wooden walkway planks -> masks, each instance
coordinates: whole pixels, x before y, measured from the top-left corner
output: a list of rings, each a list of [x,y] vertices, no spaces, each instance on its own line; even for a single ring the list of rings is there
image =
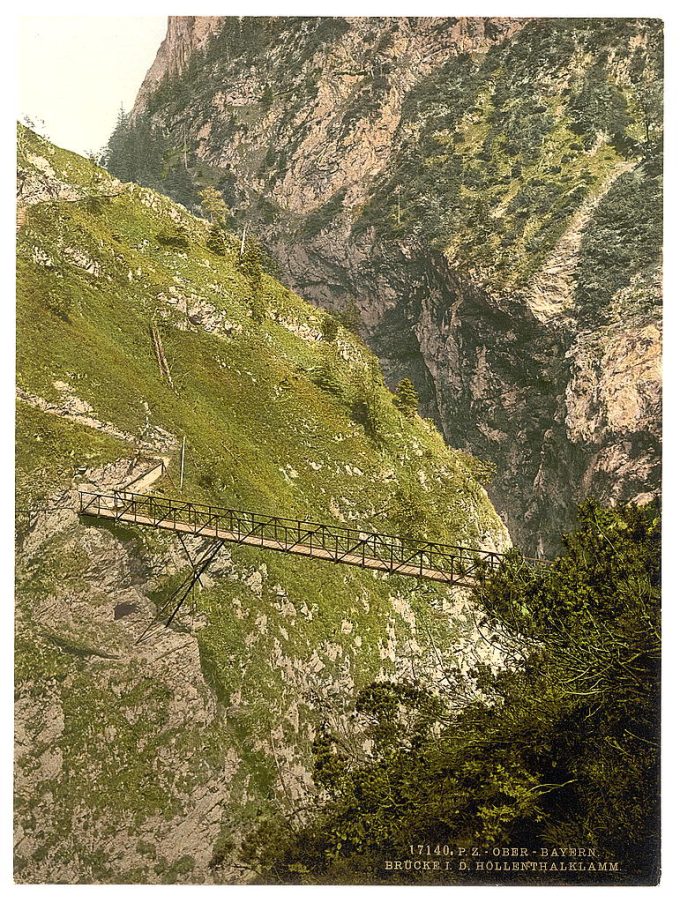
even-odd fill
[[[408,576],[412,576],[444,583],[455,582],[459,585],[471,585],[475,582],[472,577],[461,577],[453,581],[440,571],[418,565],[396,564],[391,567],[386,563],[378,559],[346,553],[340,558],[336,558],[333,552],[318,546],[299,543],[287,546],[283,542],[254,535],[244,535],[213,527],[195,528],[191,525],[166,521],[156,521],[142,515],[137,516],[122,514],[117,517],[114,511],[105,514],[103,510],[98,516],[129,523],[134,523],[177,532],[209,537],[243,545],[247,545],[339,563]]]
[[[499,552],[444,544],[311,522],[260,514],[127,491],[117,491],[111,494],[80,491],[80,513],[89,516],[193,535],[364,568],[391,574],[407,576],[453,585],[470,586],[477,582],[481,574],[497,568],[504,557]]]

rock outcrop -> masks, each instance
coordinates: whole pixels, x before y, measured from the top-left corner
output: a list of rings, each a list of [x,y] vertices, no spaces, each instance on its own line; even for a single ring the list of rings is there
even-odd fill
[[[205,46],[211,35],[215,34],[222,25],[224,17],[216,16],[169,16],[168,21],[168,30],[155,59],[145,77],[143,85],[138,95],[133,112],[143,110],[145,102],[163,80],[182,74],[192,54]]]

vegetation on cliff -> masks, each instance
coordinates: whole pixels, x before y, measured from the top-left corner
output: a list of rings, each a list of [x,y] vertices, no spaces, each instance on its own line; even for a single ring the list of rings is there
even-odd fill
[[[251,842],[260,859],[262,875],[275,882],[497,883],[495,872],[476,871],[474,861],[461,873],[458,850],[477,847],[479,861],[500,858],[487,851],[505,847],[526,848],[535,862],[539,848],[589,848],[597,850],[594,861],[619,863],[606,880],[627,883],[655,883],[658,879],[659,808],[660,618],[660,520],[658,506],[602,508],[591,502],[581,507],[579,529],[565,537],[563,552],[549,569],[535,572],[529,580],[507,567],[481,587],[475,596],[496,628],[495,639],[516,662],[516,667],[494,677],[482,666],[476,676],[487,697],[484,701],[466,699],[466,682],[461,674],[450,672],[447,691],[434,695],[410,683],[375,683],[357,695],[355,710],[372,742],[371,754],[353,755],[329,727],[318,731],[315,744],[318,809],[310,808],[308,824],[296,831],[280,823],[253,833]],[[419,860],[451,861],[438,871],[386,868],[386,863]],[[595,883],[603,880],[596,870],[561,874],[560,881]],[[526,883],[545,883],[545,872],[523,871],[513,877]]]
[[[655,158],[620,177],[598,207],[584,237],[583,248],[575,276],[575,297],[580,310],[588,317],[598,320],[606,318],[610,304],[616,293],[628,287],[636,280],[647,285],[653,285],[659,269],[662,238],[662,219],[660,215],[662,200],[661,176],[659,170],[660,160]]]
[[[640,103],[647,84],[660,84],[663,66],[659,23],[630,20],[538,20],[528,23],[513,40],[491,47],[480,60],[471,54],[457,55],[416,86],[406,97],[400,130],[399,153],[388,174],[379,179],[354,228],[361,230],[372,226],[384,239],[414,236],[443,251],[456,264],[474,269],[475,281],[497,291],[517,291],[536,273],[580,206],[598,188],[619,160],[659,159],[663,113],[660,93],[651,93],[644,108]],[[634,59],[629,50],[633,38],[642,43]],[[652,191],[647,203],[659,209]]]
[[[641,360],[631,363],[632,387],[651,415],[634,431],[624,416],[587,444],[574,438],[589,432],[587,424],[564,423],[571,390],[579,377],[581,337],[604,325],[613,344],[635,344],[632,330],[658,334],[661,201],[663,24],[651,19],[288,19],[241,20],[225,16],[220,33],[168,73],[156,92],[149,83],[124,128],[130,141],[148,144],[149,128],[165,143],[153,176],[169,193],[178,168],[194,192],[210,184],[222,193],[236,222],[248,222],[278,259],[284,281],[326,309],[347,311],[380,357],[389,386],[407,376],[452,445],[463,446],[496,465],[490,492],[517,542],[552,552],[584,496],[620,499],[658,491],[660,385]],[[593,401],[629,392],[603,375]],[[112,146],[108,166],[126,165]]]
[[[369,188],[367,201],[352,212],[355,232],[373,228],[382,240],[416,239],[445,252],[450,259],[476,270],[477,278],[494,289],[516,290],[534,274],[584,200],[597,189],[619,160],[659,157],[662,125],[662,30],[659,21],[627,19],[530,20],[510,39],[491,44],[486,52],[453,52],[431,74],[416,81],[404,98],[392,159]],[[186,137],[185,115],[189,114],[193,130],[210,123],[209,146],[191,140],[185,175],[197,185],[215,179],[234,204],[233,181],[222,184],[210,167],[230,140],[222,125],[229,120],[236,133],[252,134],[258,145],[267,140],[261,174],[269,185],[283,176],[295,148],[287,141],[287,160],[281,158],[277,137],[292,129],[289,139],[300,130],[291,126],[302,110],[315,104],[313,59],[322,48],[330,62],[351,25],[345,20],[266,18],[240,21],[229,17],[204,50],[194,52],[180,75],[168,76],[148,99],[142,115],[120,120],[107,149],[107,164],[114,174],[173,192],[172,182]],[[397,20],[383,20],[373,36],[367,32],[362,72],[365,78],[338,113],[340,133],[350,135],[358,123],[373,117],[386,102],[386,92],[399,70],[386,52]],[[268,61],[261,91],[269,99],[215,113],[215,104],[226,76],[238,78],[253,59]],[[307,240],[342,215],[346,186],[313,208],[299,227]],[[258,128],[275,107],[277,127],[261,135]],[[235,174],[241,189],[239,206],[246,200],[244,172]],[[272,64],[278,92],[271,90]],[[372,45],[378,61],[369,62]]]

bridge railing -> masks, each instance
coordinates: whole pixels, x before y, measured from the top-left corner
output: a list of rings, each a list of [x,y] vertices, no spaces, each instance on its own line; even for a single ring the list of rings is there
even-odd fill
[[[112,518],[169,529],[189,530],[194,534],[219,537],[221,533],[229,533],[235,542],[248,542],[299,554],[314,555],[338,562],[347,562],[403,574],[427,576],[453,583],[476,575],[482,570],[497,569],[504,556],[497,552],[412,538],[265,514],[126,491],[115,491],[109,494],[80,491],[80,513]]]

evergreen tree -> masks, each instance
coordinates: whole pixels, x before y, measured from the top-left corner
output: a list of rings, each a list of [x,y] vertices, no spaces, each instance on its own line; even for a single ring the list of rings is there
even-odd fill
[[[573,118],[573,127],[574,132],[585,135],[587,147],[594,143],[598,132],[604,132],[613,138],[616,144],[621,146],[621,151],[625,150],[626,138],[626,130],[631,121],[625,96],[616,84],[607,80],[603,67],[593,66],[587,73],[580,91],[569,96],[567,107]]]
[[[245,245],[244,252],[239,262],[239,267],[249,281],[253,294],[256,295],[261,291],[263,271],[262,270],[262,257],[258,243],[251,238],[247,238]]]
[[[390,517],[397,523],[400,535],[410,538],[421,539],[428,534],[430,524],[426,502],[422,492],[417,490],[413,484],[406,483],[397,489],[393,502],[390,508]]]
[[[270,85],[268,83],[264,89],[261,98],[261,103],[264,110],[266,111],[270,109],[273,103],[274,97],[273,91]]]
[[[220,226],[214,223],[211,227],[207,243],[207,248],[216,255],[224,256],[225,252],[225,244],[224,233]]]
[[[251,290],[251,299],[250,303],[252,319],[257,325],[261,325],[267,317],[268,309],[263,296],[263,280],[262,255],[258,244],[253,238],[248,238],[245,244],[244,252],[239,261],[239,267],[248,280]]]
[[[224,225],[228,211],[227,206],[220,192],[212,186],[208,186],[200,192],[201,206],[202,210],[212,224]]]
[[[197,203],[196,192],[190,172],[182,165],[176,165],[170,169],[164,181],[165,190],[169,196],[189,209],[193,209]]]
[[[131,181],[162,191],[166,143],[162,133],[154,127],[149,117],[145,115],[137,116],[133,122],[121,106],[115,128],[104,152],[106,167],[112,174],[123,181]]]
[[[353,300],[349,300],[342,311],[337,314],[338,321],[347,329],[356,333],[358,332],[361,324],[361,315],[357,303]]]
[[[410,378],[406,377],[400,381],[396,389],[396,393],[393,401],[396,407],[408,418],[413,418],[417,413],[419,405],[419,396]]]
[[[340,396],[344,395],[344,386],[341,379],[338,358],[337,354],[333,348],[326,348],[321,366],[316,369],[313,377],[316,384],[321,388],[335,395]]]
[[[379,440],[384,417],[379,389],[384,386],[383,378],[377,361],[372,360],[367,369],[358,368],[353,375],[352,386],[352,417],[363,426],[368,436],[375,440]]]
[[[263,324],[267,317],[268,310],[261,292],[257,292],[251,299],[250,305],[251,317],[254,323],[259,326]]]
[[[324,341],[331,343],[334,342],[338,335],[339,325],[338,321],[333,317],[329,315],[324,315],[321,325],[321,333]]]
[[[661,73],[662,65],[662,53],[660,48],[655,48],[657,57],[657,66],[648,68],[645,64],[645,55],[641,48],[637,48],[631,60],[629,74],[636,102],[641,114],[644,131],[645,153],[649,155],[661,151],[659,146],[663,127],[663,79]],[[652,53],[651,48],[648,52]]]
[[[116,124],[105,149],[105,158],[108,172],[125,182],[133,180],[133,165],[130,152],[128,117],[121,104],[117,117]]]

